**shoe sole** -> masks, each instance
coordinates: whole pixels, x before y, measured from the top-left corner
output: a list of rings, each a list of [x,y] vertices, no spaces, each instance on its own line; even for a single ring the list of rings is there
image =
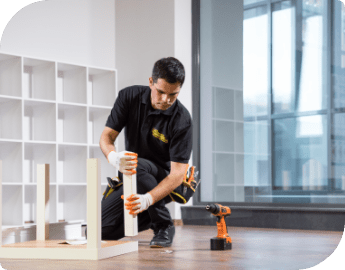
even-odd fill
[[[161,248],[170,247],[171,245],[172,244],[168,245],[150,245],[150,248]]]

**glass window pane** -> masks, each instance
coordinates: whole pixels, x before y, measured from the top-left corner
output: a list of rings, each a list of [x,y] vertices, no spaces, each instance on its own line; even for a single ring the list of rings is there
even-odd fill
[[[295,7],[293,7],[291,1],[285,1],[273,5],[272,20],[272,87],[273,97],[272,95],[273,109],[273,113],[282,113],[294,111],[294,104],[293,100],[294,94],[294,61],[295,41],[293,28],[295,17]]]
[[[334,117],[333,139],[332,142],[332,163],[334,171],[335,185],[335,189],[345,191],[345,114],[341,113],[342,114],[335,114]]]
[[[269,69],[268,60],[268,54],[269,50],[268,41],[268,18],[266,6],[256,8],[247,10],[244,11],[243,32],[243,91],[244,113],[244,117],[263,115],[267,115],[268,111],[267,100],[268,102],[268,73]]]
[[[345,8],[343,3],[339,1],[335,0],[333,2],[334,7],[333,14],[334,18],[333,29],[333,67],[332,71],[333,79],[333,87],[334,93],[333,97],[334,107],[337,108],[345,108]]]
[[[324,76],[326,67],[326,53],[323,48],[326,44],[325,34],[323,30],[325,25],[327,10],[324,0],[315,1],[303,0],[302,3],[302,22],[298,22],[296,26],[296,42],[297,46],[296,65],[297,98],[296,111],[308,111],[324,109],[327,105],[326,88],[324,85],[325,80]]]
[[[327,119],[325,115],[315,115],[288,119],[283,119],[275,120],[273,125],[275,135],[274,144],[274,185],[277,190],[328,190],[327,165],[327,138],[326,125]]]

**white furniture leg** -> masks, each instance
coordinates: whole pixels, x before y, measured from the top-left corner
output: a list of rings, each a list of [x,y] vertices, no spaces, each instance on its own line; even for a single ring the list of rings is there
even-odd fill
[[[101,186],[101,182],[100,171],[101,171],[99,159],[88,159],[87,162],[87,249],[101,249],[101,202],[100,200],[101,196],[101,192],[100,188]]]
[[[49,181],[50,183],[49,174],[49,164],[37,164],[37,202],[36,209],[37,207],[36,218],[36,240],[49,240]]]
[[[0,248],[2,245],[2,160],[0,160]]]
[[[124,208],[124,218],[125,232],[125,236],[134,236],[138,235],[138,220],[137,216],[135,217],[129,214],[129,210],[126,210],[125,205]],[[124,199],[124,203],[126,202],[126,198],[132,194],[136,194],[137,192],[136,179],[136,174],[131,175],[127,175],[123,174],[123,185]]]

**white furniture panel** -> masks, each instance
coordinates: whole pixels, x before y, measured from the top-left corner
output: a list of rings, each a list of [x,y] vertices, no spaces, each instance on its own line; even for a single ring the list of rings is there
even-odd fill
[[[77,143],[87,143],[87,130],[86,126],[87,120],[87,108],[83,106],[78,106],[62,104],[58,104],[58,142]]]
[[[23,204],[22,199],[22,186],[18,185],[12,185],[14,186],[7,185],[3,185],[2,198],[2,221],[4,226],[20,226],[23,224],[22,217]],[[4,164],[3,167],[4,169]]]
[[[105,178],[109,177],[112,178],[118,175],[116,168],[109,164],[107,160],[101,150],[100,147],[96,146],[90,146],[89,149],[89,158],[99,158],[101,162],[101,183],[103,183],[107,184],[107,179]]]
[[[87,150],[86,146],[62,145],[58,145],[58,166],[57,170],[58,174],[58,183],[86,183],[86,170]]]
[[[23,98],[31,98],[49,100],[55,100],[56,96],[55,91],[55,80],[56,76],[55,63],[51,62],[33,59],[28,58],[24,58],[23,81]]]
[[[2,183],[22,183],[22,142],[8,142],[0,141],[0,160],[2,160]]]
[[[88,131],[88,135],[89,135],[88,139],[88,143],[91,144],[99,144],[101,134],[102,134],[104,128],[109,115],[111,111],[111,108],[107,109],[89,107],[89,114]]]
[[[24,222],[36,222],[37,164],[50,164],[50,222],[75,221],[86,223],[86,162],[88,158],[99,158],[101,162],[102,193],[107,185],[107,177],[117,176],[117,170],[108,163],[99,146],[99,139],[116,98],[117,75],[116,71],[100,67],[89,67],[81,66],[75,63],[59,63],[51,59],[38,59],[27,56],[22,56],[0,53],[0,159],[2,161],[3,205],[3,225],[8,227],[29,225]]]
[[[56,141],[56,104],[52,103],[36,101],[32,101],[26,100],[24,103],[24,140],[29,141]]]
[[[0,139],[13,139],[20,140],[22,137],[22,116],[21,118],[22,110],[22,101],[18,99],[15,99],[0,97]]]
[[[82,103],[85,104],[87,99],[86,92],[86,67],[82,67],[74,65],[58,63],[58,67],[57,90],[57,94],[58,102]]]
[[[88,84],[87,86],[89,105],[109,106],[113,106],[115,99],[115,85],[116,79],[115,81],[116,73],[113,71],[109,71],[98,69],[93,68],[89,68],[88,73]]]
[[[50,164],[50,183],[56,183],[56,144],[26,143],[24,145],[24,164],[23,171],[24,169],[23,177],[24,183],[37,183],[37,164]]]
[[[21,63],[22,61],[21,57],[15,56],[10,55],[0,54],[0,95],[6,95],[10,96],[21,97],[22,90],[21,87],[21,83],[22,73],[21,71],[22,67]]]

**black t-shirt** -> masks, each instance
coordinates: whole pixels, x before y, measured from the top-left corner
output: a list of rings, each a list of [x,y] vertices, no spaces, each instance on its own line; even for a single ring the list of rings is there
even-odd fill
[[[105,125],[119,132],[125,127],[125,150],[137,153],[138,157],[145,158],[159,165],[166,170],[170,171],[170,161],[182,163],[188,163],[191,155],[192,147],[192,120],[189,112],[177,99],[173,105],[166,110],[162,110],[154,109],[151,104],[151,89],[147,86],[141,86],[137,85],[128,87],[120,91]]]

